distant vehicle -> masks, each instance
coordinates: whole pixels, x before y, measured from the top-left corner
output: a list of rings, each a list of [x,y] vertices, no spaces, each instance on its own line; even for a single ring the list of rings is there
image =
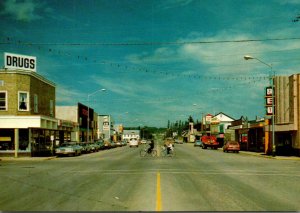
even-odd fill
[[[139,144],[137,139],[135,138],[131,138],[129,142],[129,145],[130,149],[132,147],[138,147]]]
[[[196,140],[194,144],[194,147],[198,146],[201,147],[203,146],[203,144],[201,140]]]
[[[55,149],[55,152],[57,156],[61,156],[65,155],[70,156],[74,156],[81,155],[82,151],[83,148],[76,142],[65,142],[59,147]]]
[[[100,145],[98,145],[98,144],[94,142],[95,143],[90,143],[91,151],[94,152],[98,152],[100,149]]]
[[[147,142],[147,140],[143,139],[141,140],[141,144],[146,144]]]
[[[110,141],[110,148],[116,148],[117,146],[116,142],[112,141]]]
[[[178,144],[183,144],[183,141],[178,139],[175,139],[175,143]]]
[[[99,148],[99,150],[103,150],[105,148],[104,141],[103,140],[99,140],[94,143],[98,144]]]
[[[113,148],[111,146],[111,142],[109,140],[105,140],[104,143],[104,149],[108,149]]]
[[[83,148],[82,152],[84,153],[88,153],[92,152],[92,148],[90,144],[86,142],[82,142],[81,141],[80,146],[84,147]]]
[[[212,149],[217,149],[219,145],[219,142],[217,142],[217,138],[214,136],[209,135],[205,135],[201,137],[202,144],[202,148],[205,149],[207,149],[209,147]]]
[[[122,146],[127,146],[127,141],[123,140],[124,141],[121,141]]]
[[[223,147],[223,152],[228,152],[230,151],[239,153],[240,149],[240,146],[238,142],[236,141],[227,141]]]
[[[121,147],[122,145],[121,141],[117,141],[116,144],[117,147]]]

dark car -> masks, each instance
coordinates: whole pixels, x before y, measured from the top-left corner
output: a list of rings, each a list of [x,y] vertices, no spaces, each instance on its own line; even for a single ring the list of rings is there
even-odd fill
[[[228,151],[237,152],[237,154],[240,150],[240,144],[236,141],[227,141],[223,147],[223,152],[230,152]]]

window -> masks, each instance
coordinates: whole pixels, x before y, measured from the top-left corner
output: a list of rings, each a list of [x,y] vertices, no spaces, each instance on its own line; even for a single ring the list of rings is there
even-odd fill
[[[18,110],[21,111],[29,111],[29,93],[27,92],[19,92],[18,99],[18,104],[19,102],[18,107],[19,105]]]
[[[53,117],[54,115],[54,104],[53,100],[50,100],[50,116]]]
[[[0,111],[4,111],[7,110],[7,92],[5,91],[0,91]]]
[[[34,113],[38,113],[38,96],[36,93],[34,96]]]

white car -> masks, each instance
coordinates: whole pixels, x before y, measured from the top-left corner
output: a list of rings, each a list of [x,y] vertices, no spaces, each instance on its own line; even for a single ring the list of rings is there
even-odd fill
[[[138,147],[138,140],[135,138],[131,138],[129,142],[129,147]]]

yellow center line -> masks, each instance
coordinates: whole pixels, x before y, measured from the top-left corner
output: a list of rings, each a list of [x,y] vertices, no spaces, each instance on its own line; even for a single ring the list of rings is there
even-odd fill
[[[160,172],[157,172],[157,179],[156,194],[156,211],[161,211],[161,191],[160,176]]]

